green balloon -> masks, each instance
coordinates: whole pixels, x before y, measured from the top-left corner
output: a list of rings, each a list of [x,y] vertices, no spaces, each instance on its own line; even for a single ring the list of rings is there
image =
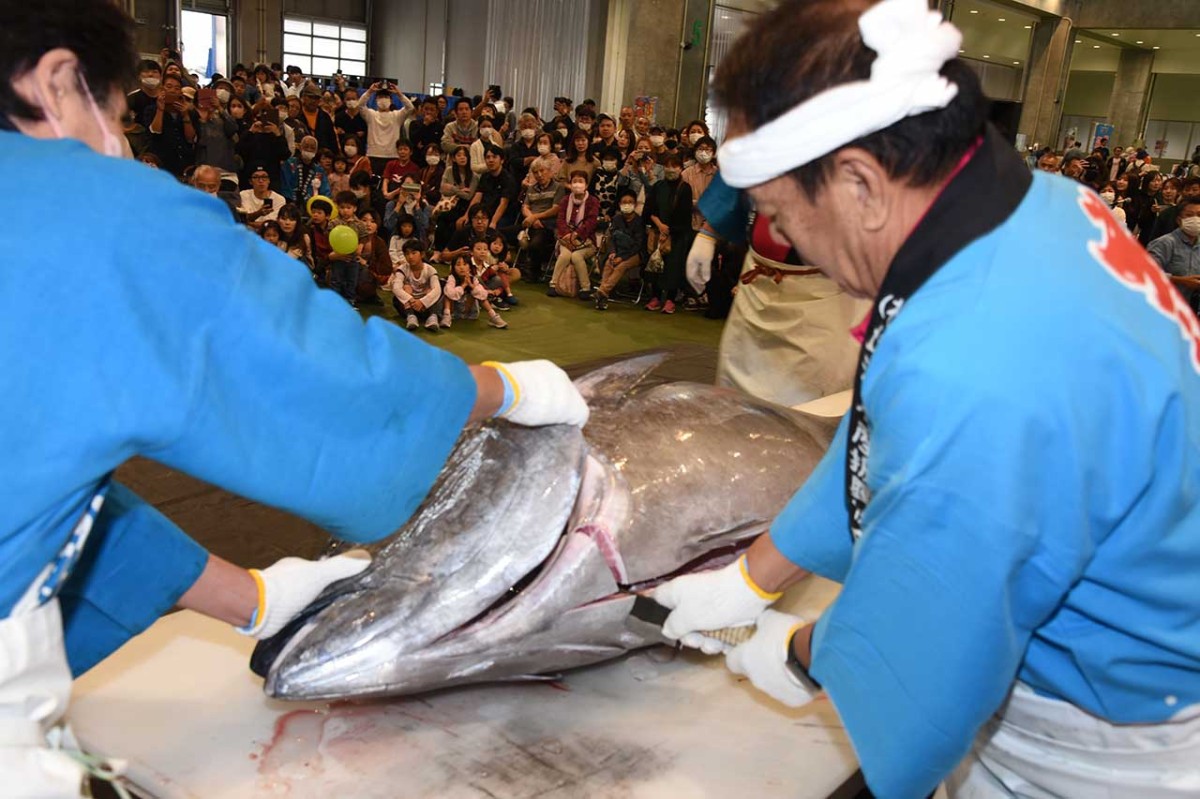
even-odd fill
[[[354,229],[346,225],[338,225],[329,233],[329,241],[333,251],[341,255],[348,255],[355,252],[359,243],[357,234]]]

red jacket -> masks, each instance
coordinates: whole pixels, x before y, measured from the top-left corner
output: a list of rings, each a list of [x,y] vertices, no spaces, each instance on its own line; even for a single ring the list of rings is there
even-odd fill
[[[570,232],[575,232],[581,242],[590,239],[594,234],[598,219],[600,207],[599,201],[595,196],[588,194],[585,201],[583,218],[579,224],[574,226],[570,225],[567,219],[569,205],[571,201],[571,196],[569,192],[560,202],[555,233],[560,239]]]

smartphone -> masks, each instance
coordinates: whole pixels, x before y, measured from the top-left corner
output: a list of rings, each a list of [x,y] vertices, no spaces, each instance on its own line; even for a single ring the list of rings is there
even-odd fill
[[[273,208],[273,198],[268,197],[263,200],[263,208],[266,209]]]
[[[216,108],[218,103],[215,89],[205,88],[200,88],[196,94],[196,100],[197,106],[204,108]]]

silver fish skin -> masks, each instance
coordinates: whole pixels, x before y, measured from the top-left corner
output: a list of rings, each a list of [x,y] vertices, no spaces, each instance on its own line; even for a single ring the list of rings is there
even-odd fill
[[[731,390],[686,383],[651,384],[647,376],[663,363],[661,355],[628,359],[575,381],[593,410],[589,423],[578,439],[559,426],[534,430],[490,424],[464,434],[418,515],[383,546],[369,570],[330,589],[338,598],[317,613],[284,646],[266,674],[265,691],[275,698],[306,700],[405,695],[470,683],[522,679],[602,661],[659,642],[632,631],[626,624],[634,593],[682,571],[713,567],[764,530],[812,471],[832,439],[833,425]],[[484,504],[483,485],[506,503],[502,514]]]

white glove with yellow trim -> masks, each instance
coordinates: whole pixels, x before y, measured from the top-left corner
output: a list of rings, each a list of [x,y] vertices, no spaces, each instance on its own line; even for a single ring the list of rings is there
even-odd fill
[[[344,554],[317,561],[287,557],[262,570],[249,569],[258,586],[258,606],[248,627],[236,628],[238,632],[261,640],[272,636],[285,626],[289,621],[312,602],[327,586],[339,580],[356,575],[370,564],[370,556],[364,550],[353,550]]]
[[[483,362],[483,366],[495,368],[504,383],[505,397],[496,416],[522,426],[538,426],[554,424],[569,424],[582,427],[588,420],[590,411],[585,400],[564,371],[547,359],[509,363]]]
[[[733,673],[747,677],[755,687],[787,706],[797,708],[810,703],[818,689],[815,685],[806,686],[787,665],[789,650],[794,634],[807,623],[803,618],[767,609],[758,617],[756,633],[747,641],[733,648],[726,656],[726,665]]]
[[[673,610],[664,623],[662,630],[666,637],[679,640],[683,645],[700,649],[707,654],[716,654],[725,650],[725,644],[700,634],[704,631],[752,625],[767,607],[780,597],[782,593],[768,593],[755,584],[747,572],[745,555],[732,564],[717,570],[682,576],[653,589],[651,596],[662,605]]]

